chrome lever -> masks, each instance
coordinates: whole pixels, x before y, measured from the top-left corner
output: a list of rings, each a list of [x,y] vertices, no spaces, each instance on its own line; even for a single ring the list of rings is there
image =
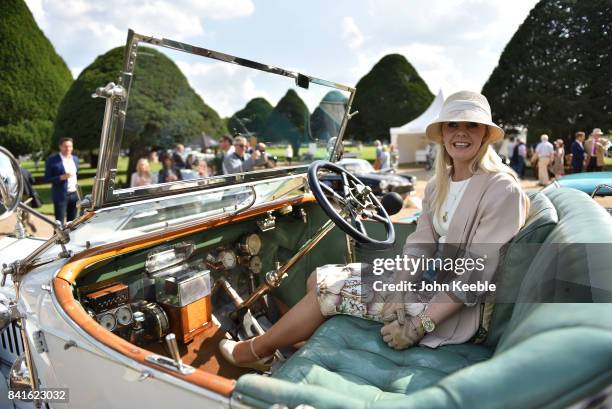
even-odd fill
[[[172,357],[177,364],[177,365],[180,369],[183,365],[175,335],[174,333],[169,333],[165,338],[169,351],[172,356]]]

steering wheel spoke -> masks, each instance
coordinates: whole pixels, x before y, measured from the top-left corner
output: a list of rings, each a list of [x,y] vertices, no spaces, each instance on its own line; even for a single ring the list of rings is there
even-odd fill
[[[363,183],[355,176],[345,169],[327,161],[315,161],[310,166],[308,173],[308,181],[313,194],[324,211],[337,226],[360,244],[375,249],[384,249],[392,246],[395,241],[395,234],[393,225],[385,210],[369,187]],[[374,221],[382,223],[385,227],[386,233],[386,239],[380,240],[371,237],[366,228],[364,221],[364,216]],[[333,173],[333,181],[341,181],[342,187],[340,193],[321,180],[327,177]],[[328,172],[319,174],[320,169]]]
[[[331,197],[337,201],[341,204],[345,206],[347,205],[346,200],[341,196],[332,188],[326,184],[325,183],[321,183],[321,188]]]
[[[377,213],[370,214],[372,219],[384,224],[385,222],[386,224],[386,219],[382,216]]]

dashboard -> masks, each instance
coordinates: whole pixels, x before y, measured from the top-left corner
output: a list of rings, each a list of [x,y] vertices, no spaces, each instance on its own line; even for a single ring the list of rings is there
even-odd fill
[[[189,343],[193,338],[213,325],[213,313],[219,322],[220,312],[230,310],[234,303],[217,284],[222,278],[240,298],[245,298],[263,282],[265,273],[273,269],[277,264],[286,261],[324,220],[321,216],[310,219],[307,205],[289,206],[251,219],[203,231],[197,234],[104,261],[92,266],[76,283],[76,297],[90,316],[106,329],[136,345],[143,346],[161,342],[166,334],[173,332],[180,342]],[[262,303],[254,309],[266,314],[267,303]],[[311,268],[303,266],[304,273]]]

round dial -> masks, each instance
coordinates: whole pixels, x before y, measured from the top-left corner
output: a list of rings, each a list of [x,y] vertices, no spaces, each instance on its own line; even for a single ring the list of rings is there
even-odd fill
[[[260,236],[254,233],[245,237],[243,244],[244,249],[247,254],[252,255],[256,255],[260,252],[262,244]]]
[[[115,329],[117,321],[114,315],[110,313],[105,313],[99,317],[98,322],[105,328],[110,331],[112,331]]]
[[[254,256],[250,258],[249,263],[249,269],[254,273],[259,274],[262,270],[262,262],[260,257],[258,256]]]
[[[115,315],[116,318],[118,323],[123,326],[130,324],[132,320],[132,313],[129,307],[125,306],[123,306],[116,310]]]
[[[235,267],[237,263],[237,257],[234,251],[230,250],[224,250],[219,253],[219,254],[218,258],[222,265],[224,269],[231,269]]]

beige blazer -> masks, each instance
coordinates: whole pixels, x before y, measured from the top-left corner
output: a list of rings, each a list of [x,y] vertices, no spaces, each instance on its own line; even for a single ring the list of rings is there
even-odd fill
[[[443,257],[456,257],[464,251],[468,253],[479,253],[486,247],[487,261],[485,271],[479,274],[479,280],[492,280],[506,244],[516,235],[525,222],[529,206],[529,202],[519,183],[512,175],[505,173],[490,173],[480,172],[472,176],[450,222],[446,242],[441,249]],[[431,347],[447,344],[454,344],[466,342],[475,334],[479,327],[483,294],[454,294],[455,298],[460,299],[467,305],[456,314],[437,326],[435,330],[421,340],[420,344]],[[426,186],[422,212],[417,222],[417,229],[407,238],[403,251],[406,255],[433,257],[437,251],[439,237],[433,226],[434,209],[433,204],[435,183],[433,179]],[[452,246],[453,242],[460,246]]]
[[[604,157],[606,142],[603,138],[599,138],[595,148],[595,153],[597,166],[604,166],[605,162]],[[594,140],[593,138],[589,138],[588,140],[584,142],[584,148],[586,156],[586,160],[587,166],[592,156],[592,151]]]

